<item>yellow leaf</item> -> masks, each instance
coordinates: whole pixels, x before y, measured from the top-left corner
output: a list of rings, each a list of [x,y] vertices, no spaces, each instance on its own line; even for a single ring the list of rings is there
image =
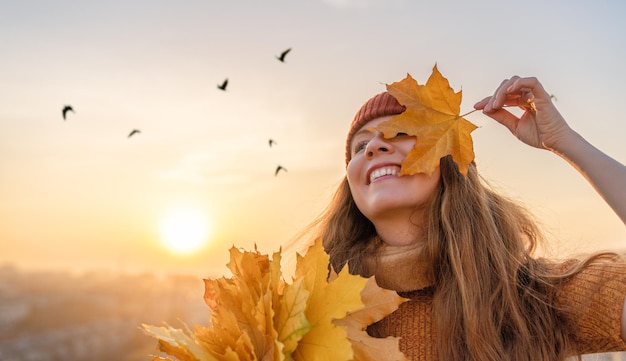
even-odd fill
[[[347,330],[347,337],[351,342],[354,353],[353,361],[367,361],[378,360],[401,361],[408,360],[399,349],[399,337],[375,338],[368,335],[366,331],[367,326],[380,320],[397,309],[400,304],[408,300],[399,296],[395,291],[380,288],[372,276],[367,282],[364,288],[361,292],[361,296],[364,306],[356,311],[350,313],[345,317],[335,321],[335,324],[345,327]]]
[[[329,257],[324,251],[321,240],[317,240],[308,250],[304,257],[298,255],[295,275],[296,279],[303,278],[305,287],[310,293],[305,312],[307,318],[313,327],[300,341],[294,355],[294,360],[350,360],[354,357],[351,346],[344,329],[333,324],[334,319],[343,318],[346,314],[363,306],[359,292],[365,287],[366,278],[349,274],[347,266],[335,279],[329,281]]]
[[[474,159],[473,143],[470,133],[478,127],[460,116],[460,107],[462,96],[461,91],[456,92],[451,88],[447,79],[440,73],[435,65],[432,73],[425,85],[420,85],[408,73],[406,78],[399,82],[395,82],[387,86],[387,91],[397,99],[399,103],[406,107],[405,111],[380,124],[376,128],[387,138],[395,137],[399,133],[405,133],[416,137],[416,145],[402,162],[400,174],[405,175],[424,173],[431,175],[438,166],[441,158],[450,154],[463,175],[467,175],[469,165]]]
[[[219,361],[219,359],[214,357],[197,343],[194,338],[189,336],[182,330],[173,328],[172,326],[159,327],[143,324],[144,332],[159,339],[159,343],[158,346],[159,350],[175,357],[181,361]]]
[[[331,323],[320,323],[312,328],[299,343],[297,348],[293,354],[293,360],[298,361],[346,361],[354,359],[350,341],[347,338],[346,330],[342,327],[337,326]]]
[[[283,355],[287,356],[291,355],[298,345],[298,343],[305,334],[311,329],[311,325],[306,318],[305,314],[305,310],[309,292],[304,289],[304,279],[296,279],[294,283],[285,287],[283,296],[280,300],[280,306],[276,318],[276,327],[278,340],[284,345]]]
[[[211,310],[211,324],[215,325],[214,332],[209,334],[213,340],[221,340],[221,342],[213,343],[212,350],[215,355],[224,355],[229,348],[238,352],[241,360],[249,360],[261,359],[267,355],[273,355],[279,352],[272,336],[275,332],[272,322],[273,314],[269,272],[270,268],[270,262],[268,257],[257,252],[243,252],[233,247],[231,247],[231,260],[228,265],[233,275],[232,279],[207,280],[205,298],[209,295],[210,303],[216,305]],[[210,299],[211,294],[217,295],[214,299]]]

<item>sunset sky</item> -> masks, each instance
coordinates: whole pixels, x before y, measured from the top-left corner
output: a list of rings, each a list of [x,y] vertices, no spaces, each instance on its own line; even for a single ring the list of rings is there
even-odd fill
[[[78,1],[0,1],[0,265],[9,264],[25,269],[109,270],[127,272],[179,272],[210,276],[224,274],[230,246],[276,252],[323,210],[344,173],[344,141],[350,120],[364,101],[409,74],[423,84],[436,64],[455,90],[463,90],[462,112],[470,111],[475,102],[492,93],[501,81],[513,75],[538,76],[571,126],[602,150],[626,163],[624,102],[626,83],[626,3],[622,1],[438,1],[382,0]],[[608,248],[626,248],[626,227],[573,168],[553,154],[523,146],[501,126],[476,111],[466,118],[480,127],[473,133],[477,164],[484,177],[497,188],[527,205],[547,228],[559,254]],[[210,222],[207,243],[195,252],[181,254],[164,244],[166,216],[175,211]],[[286,48],[292,48],[283,64],[275,58]],[[60,111],[66,104],[74,107],[64,120]],[[228,77],[227,91],[216,89]],[[278,164],[288,171],[273,175]],[[126,137],[133,128],[142,132]]]

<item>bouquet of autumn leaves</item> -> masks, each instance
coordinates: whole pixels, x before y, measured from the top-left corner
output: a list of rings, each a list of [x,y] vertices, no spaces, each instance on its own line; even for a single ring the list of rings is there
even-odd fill
[[[167,325],[160,327],[143,324],[144,331],[149,335],[158,339],[158,350],[183,361],[244,360],[278,361],[283,360],[407,360],[398,348],[399,337],[373,338],[367,334],[366,327],[396,310],[405,300],[392,291],[380,288],[373,279],[349,274],[347,265],[338,274],[329,269],[329,259],[320,241],[316,241],[304,255],[297,254],[295,275],[290,283],[285,280],[280,267],[281,253],[276,251],[272,256],[231,248],[228,267],[232,273],[232,278],[205,279],[205,301],[209,307],[210,321],[208,325],[195,325],[192,330],[177,329]],[[154,360],[168,360],[155,355]]]

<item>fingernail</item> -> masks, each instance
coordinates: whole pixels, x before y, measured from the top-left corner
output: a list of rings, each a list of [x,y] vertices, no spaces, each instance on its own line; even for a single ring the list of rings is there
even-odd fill
[[[507,92],[509,92],[513,91],[514,87],[512,84],[511,87],[510,85],[507,89]]]

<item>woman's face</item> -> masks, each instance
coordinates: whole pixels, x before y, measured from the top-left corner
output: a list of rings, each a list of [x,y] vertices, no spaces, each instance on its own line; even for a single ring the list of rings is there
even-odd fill
[[[439,168],[430,176],[423,174],[404,176],[398,176],[401,163],[415,144],[416,137],[402,134],[390,139],[385,139],[382,134],[374,129],[378,124],[387,120],[392,116],[387,116],[372,120],[364,125],[354,136],[351,141],[351,158],[347,168],[347,178],[354,201],[361,212],[375,225],[377,220],[390,219],[394,217],[410,217],[418,207],[426,203],[438,187],[440,176]]]

